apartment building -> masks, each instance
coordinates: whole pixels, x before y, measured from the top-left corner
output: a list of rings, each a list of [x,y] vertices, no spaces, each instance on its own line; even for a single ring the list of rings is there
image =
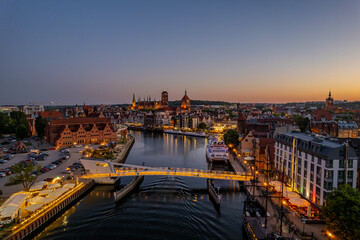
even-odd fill
[[[293,132],[282,133],[275,136],[275,167],[280,177],[284,172],[285,181],[310,201],[318,205],[324,205],[327,195],[336,187],[342,184],[348,183],[355,188],[356,186],[358,162],[358,157],[353,148],[344,143],[324,138],[314,134],[308,134],[292,131]]]

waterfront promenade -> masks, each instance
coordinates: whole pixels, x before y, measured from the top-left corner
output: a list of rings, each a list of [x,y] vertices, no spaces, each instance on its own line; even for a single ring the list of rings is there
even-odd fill
[[[11,228],[9,236],[3,238],[7,240],[12,240],[27,239],[35,235],[41,229],[50,221],[60,214],[72,204],[80,199],[82,195],[94,186],[94,181],[88,181],[80,183],[60,197],[40,209],[34,213],[28,218]]]
[[[321,231],[325,226],[324,224],[310,224],[302,223],[302,221],[291,209],[284,205],[284,207],[288,212],[283,215],[286,219],[288,223],[283,222],[283,236],[290,236],[289,229],[289,225],[293,224],[296,226],[298,239],[301,239],[300,236],[304,231],[307,235],[312,235],[318,240],[324,240],[329,239],[323,235]],[[280,231],[279,225],[280,226],[280,198],[273,198],[269,197],[267,201],[268,211],[270,214],[269,221],[268,225],[269,223],[277,233]],[[259,182],[258,186],[254,186],[254,185],[250,183],[246,183],[246,187],[248,194],[252,195],[253,191],[255,194],[255,199],[259,201],[264,207],[265,205],[266,198],[262,197],[264,190],[265,175],[260,172],[256,175]],[[244,163],[244,160],[240,157],[236,157],[238,164],[246,167],[248,171],[251,171],[249,165]]]

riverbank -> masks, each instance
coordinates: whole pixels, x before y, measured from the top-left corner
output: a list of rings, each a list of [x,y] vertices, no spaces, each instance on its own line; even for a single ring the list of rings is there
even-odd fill
[[[117,145],[114,150],[116,153],[117,154],[114,160],[111,161],[118,163],[123,163],[125,162],[128,155],[131,149],[135,142],[135,138],[129,134],[128,135],[128,139],[125,145]]]

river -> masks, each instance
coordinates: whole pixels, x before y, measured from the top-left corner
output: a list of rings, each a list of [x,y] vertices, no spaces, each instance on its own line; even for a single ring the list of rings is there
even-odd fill
[[[220,209],[216,209],[210,200],[207,191],[206,179],[168,176],[146,176],[138,191],[119,203],[115,203],[113,199],[114,186],[98,186],[75,205],[68,210],[35,238],[39,240],[80,239],[89,240],[122,239],[126,240],[139,239],[159,240],[164,239],[178,240],[183,239],[191,240],[230,239],[239,240],[244,239],[241,226],[242,220],[242,210],[245,194],[239,190],[238,183],[219,180],[215,180],[215,185],[221,187],[222,199]],[[136,141],[125,163],[141,165],[154,166],[207,169],[205,154],[206,139],[166,134],[155,135],[136,131],[131,131]],[[121,180],[120,185],[126,185],[132,178],[126,178]]]

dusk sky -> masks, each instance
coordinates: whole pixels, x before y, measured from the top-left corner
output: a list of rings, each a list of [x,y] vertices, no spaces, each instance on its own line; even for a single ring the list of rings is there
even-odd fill
[[[335,100],[360,100],[360,0],[293,1],[285,0],[217,1],[174,1],[170,0],[118,1],[50,1],[28,1],[0,0],[0,105],[10,104],[15,105],[33,102],[47,105],[50,101],[56,104],[113,104],[130,103],[134,92],[137,98],[149,96],[159,99],[162,90],[167,89],[170,101],[182,98],[186,87],[190,99],[217,100],[236,102],[282,102],[324,100],[331,88]]]

